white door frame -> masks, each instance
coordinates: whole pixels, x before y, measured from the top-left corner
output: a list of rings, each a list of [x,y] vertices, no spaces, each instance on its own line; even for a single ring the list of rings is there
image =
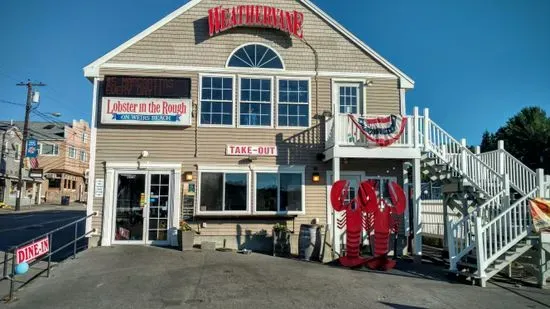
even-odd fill
[[[146,236],[147,230],[146,226],[148,219],[146,213],[148,209],[146,201],[145,206],[141,208],[142,213],[143,223],[142,230],[143,234],[141,240],[115,240],[114,238],[116,234],[116,214],[118,199],[117,200],[119,175],[121,174],[125,174],[144,175],[144,187],[145,201],[149,200],[149,175],[148,171],[138,170],[115,170],[113,182],[114,186],[113,191],[113,199],[111,233],[111,240],[112,244],[116,245],[121,244],[129,244],[133,245],[138,244],[146,244],[147,234]]]
[[[181,163],[151,163],[149,162],[141,163],[135,162],[106,162],[105,192],[102,210],[103,212],[103,219],[101,241],[101,246],[111,246],[113,243],[113,236],[116,207],[115,203],[117,178],[118,172],[136,173],[143,172],[146,174],[157,172],[164,173],[170,173],[171,177],[169,205],[168,234],[168,240],[165,245],[178,246],[177,234],[179,223],[181,207]],[[143,241],[138,243],[150,243],[157,244],[154,242],[147,242]],[[147,192],[145,197],[149,196],[149,192]],[[122,244],[117,241],[116,244]],[[146,182],[150,181],[146,178]]]
[[[340,78],[336,79],[332,79],[333,109],[333,115],[340,115],[339,102],[339,86],[358,86],[359,89],[358,94],[358,108],[357,115],[363,115],[367,113],[366,98],[366,79],[346,78]]]

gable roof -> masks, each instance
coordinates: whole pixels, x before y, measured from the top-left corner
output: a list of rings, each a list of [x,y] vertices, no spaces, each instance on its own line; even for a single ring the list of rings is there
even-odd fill
[[[367,45],[309,0],[296,0],[310,9],[330,25],[372,57],[379,62],[390,71],[399,77],[401,88],[414,88],[414,80],[397,68]],[[99,69],[101,65],[108,61],[127,48],[136,43],[155,31],[187,11],[203,0],[192,0],[163,18],[154,24],[103,56],[83,68],[85,77],[95,77],[99,75]]]
[[[63,123],[40,122],[31,121],[29,124],[29,133],[30,137],[34,138],[40,141],[48,141],[65,140],[65,126],[69,124]],[[20,121],[16,121],[13,125],[19,128],[24,128],[24,122]]]

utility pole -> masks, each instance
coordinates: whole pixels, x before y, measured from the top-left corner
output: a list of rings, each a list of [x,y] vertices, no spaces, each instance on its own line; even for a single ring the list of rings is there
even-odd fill
[[[25,83],[22,82],[15,85],[20,86],[27,86],[27,98],[25,110],[25,117],[21,150],[19,165],[18,181],[17,186],[17,195],[16,200],[15,211],[21,211],[22,186],[23,181],[22,176],[24,164],[24,160],[26,155],[26,146],[28,135],[28,130],[30,113],[32,109],[32,105],[33,87],[47,86],[42,83],[33,83],[29,80]]]

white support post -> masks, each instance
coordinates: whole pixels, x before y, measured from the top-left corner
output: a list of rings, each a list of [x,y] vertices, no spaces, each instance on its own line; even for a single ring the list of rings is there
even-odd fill
[[[476,155],[480,155],[481,151],[480,150],[480,146],[476,146],[475,149],[475,153]]]
[[[423,122],[424,120],[423,129],[423,141],[424,149],[425,151],[429,150],[430,144],[430,128],[429,124],[430,124],[429,114],[429,110],[430,109],[426,108],[424,110],[424,117]]]
[[[465,138],[462,138],[461,141],[462,148],[461,151],[461,169],[463,173],[467,175],[470,173],[468,173],[467,154],[466,150],[467,148],[467,142]]]
[[[505,192],[503,200],[504,206],[506,210],[510,205],[510,181],[509,174],[505,173],[503,177],[504,177],[504,188]]]
[[[413,110],[413,120],[414,126],[413,130],[414,148],[419,148],[420,144],[419,138],[420,136],[419,117],[419,111],[418,107],[415,106]]]
[[[500,175],[504,175],[505,173],[505,161],[504,146],[504,142],[503,140],[499,140],[498,143],[498,171]]]
[[[536,169],[536,184],[539,189],[537,193],[538,198],[539,197],[543,197],[546,195],[545,180],[544,169],[538,168],[540,169]]]
[[[331,225],[332,225],[331,231],[332,237],[332,257],[333,261],[336,257],[336,254],[340,255],[340,248],[339,231],[337,226],[336,217],[336,213],[331,206],[332,216],[332,221]],[[332,178],[333,183],[340,180],[340,157],[334,157],[333,160],[333,180]]]
[[[339,114],[335,112],[332,117],[333,117],[333,121],[334,137],[333,136],[334,143],[334,147],[335,147],[339,146],[340,142],[340,125],[339,121],[340,119]]]
[[[413,218],[414,230],[414,249],[413,253],[415,262],[421,262],[422,256],[422,216],[421,193],[421,164],[420,159],[413,159],[413,212],[414,216]]]
[[[480,216],[476,214],[475,221],[475,228],[476,248],[477,266],[479,274],[482,287],[484,287],[486,283],[485,263],[484,258],[484,249],[483,251],[484,246],[482,234],[482,220]]]
[[[408,167],[409,163],[405,161],[402,165],[403,177],[403,188],[405,192],[405,201],[406,205],[404,215],[403,217],[404,233],[406,241],[405,247],[403,248],[402,255],[407,255],[408,251],[408,246],[409,242],[408,241],[410,234],[410,227],[409,223],[410,218],[409,213],[409,205],[410,205],[409,201],[410,195],[407,193],[410,192],[410,187],[408,171]]]

